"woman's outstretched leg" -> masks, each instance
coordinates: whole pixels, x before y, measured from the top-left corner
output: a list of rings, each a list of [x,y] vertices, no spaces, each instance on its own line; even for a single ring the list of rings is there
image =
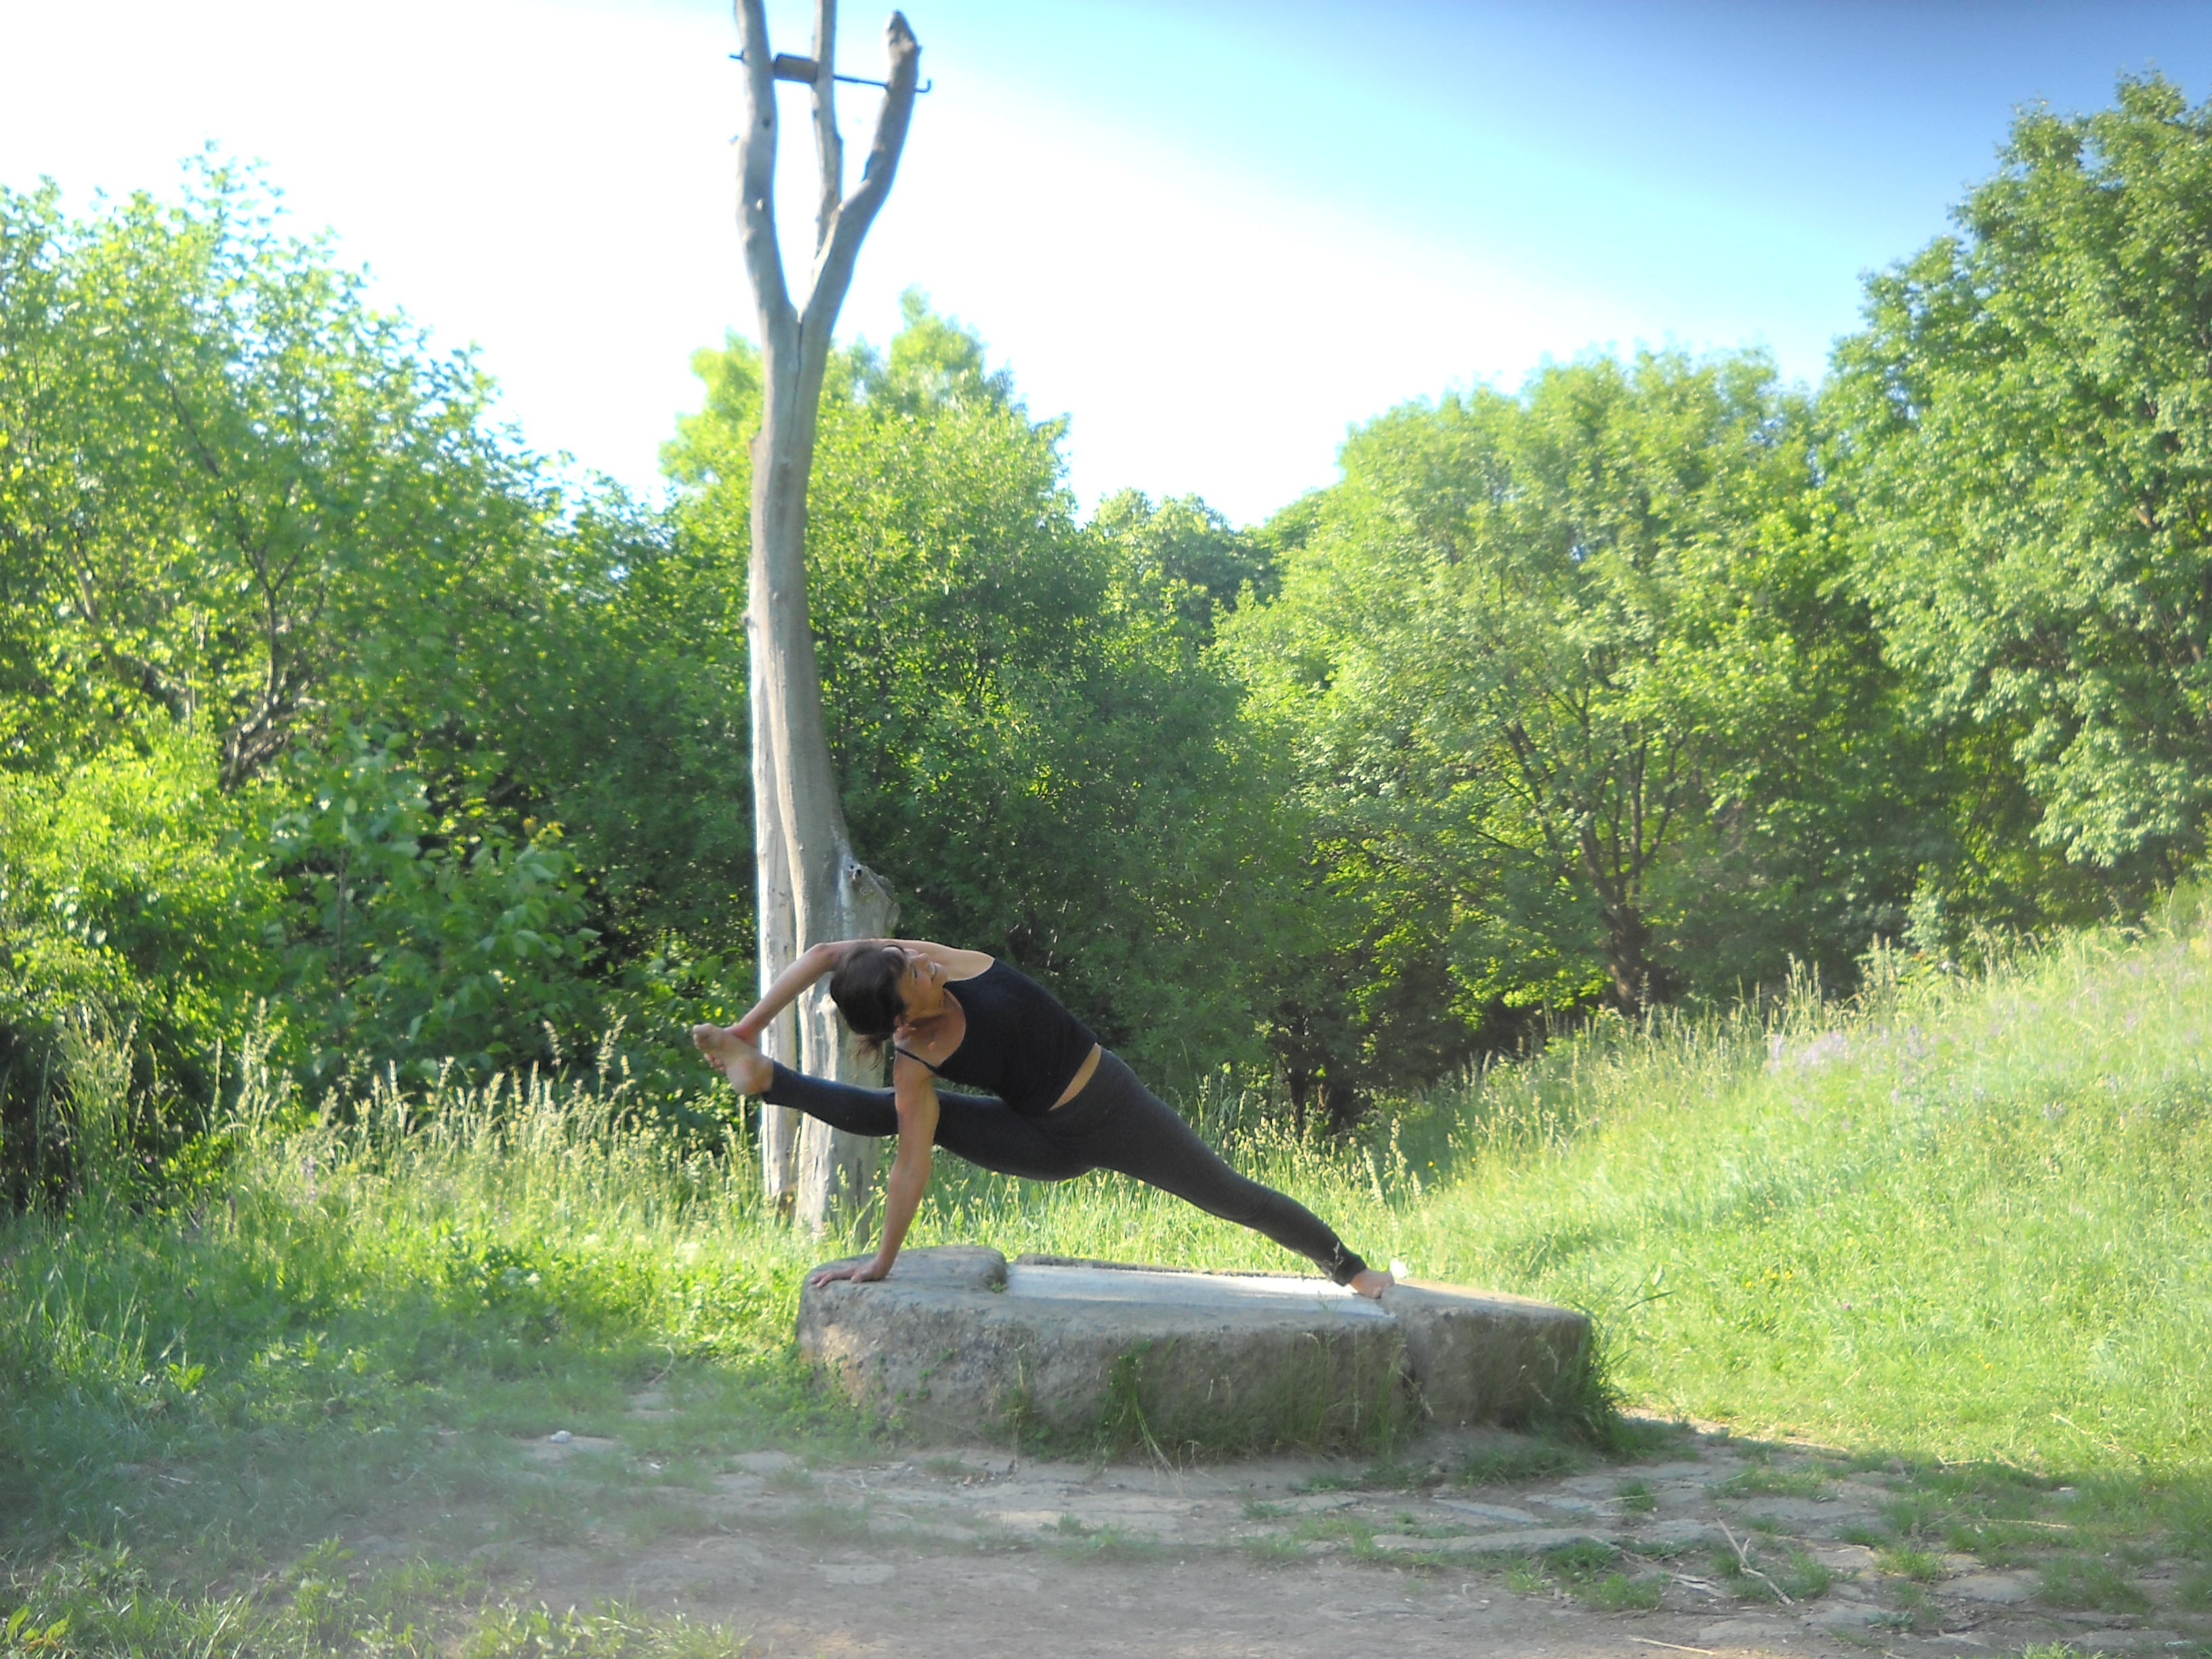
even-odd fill
[[[759,1092],[768,1104],[797,1109],[846,1133],[872,1138],[888,1138],[897,1134],[898,1124],[892,1091],[843,1084],[799,1073],[775,1062],[769,1085]]]
[[[894,1137],[898,1128],[893,1091],[869,1089],[811,1077],[767,1060],[757,1049],[720,1026],[702,1025],[692,1028],[696,1043],[742,1093],[760,1095],[771,1104],[794,1109],[847,1133],[875,1138]],[[987,1170],[1027,1179],[1050,1181],[1071,1178],[1091,1167],[1039,1127],[1039,1120],[1018,1114],[996,1097],[939,1092],[936,1145]]]
[[[863,1088],[808,1076],[770,1060],[728,1028],[702,1024],[691,1028],[695,1043],[742,1094],[760,1096],[772,1104],[798,1109],[845,1133],[873,1138],[895,1136],[898,1127],[891,1091]]]
[[[1042,1131],[1036,1119],[1017,1114],[999,1097],[940,1091],[934,1145],[988,1171],[1032,1180],[1058,1181],[1082,1174],[1088,1167],[1056,1139]],[[776,1064],[763,1098],[771,1104],[794,1108],[847,1133],[880,1138],[896,1136],[898,1128],[893,1091],[863,1088],[817,1079]]]
[[[726,1076],[740,1094],[757,1095],[769,1086],[773,1065],[757,1045],[738,1035],[736,1028],[702,1024],[690,1027],[690,1036],[704,1057]]]
[[[1322,1221],[1298,1202],[1234,1170],[1179,1115],[1144,1086],[1115,1055],[1102,1054],[1098,1073],[1082,1096],[1062,1110],[1083,1112],[1066,1139],[1079,1147],[1093,1167],[1115,1170],[1164,1190],[1208,1212],[1253,1229],[1320,1266],[1333,1281],[1376,1296],[1392,1281],[1389,1274],[1371,1268]],[[1093,1089],[1106,1091],[1097,1103],[1085,1100]]]

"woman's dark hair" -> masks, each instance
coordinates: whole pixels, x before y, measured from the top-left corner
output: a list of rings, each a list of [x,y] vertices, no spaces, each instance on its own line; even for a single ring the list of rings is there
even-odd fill
[[[906,1010],[898,986],[907,969],[906,954],[896,945],[856,944],[844,952],[830,981],[830,994],[848,1026],[872,1050],[890,1038]]]

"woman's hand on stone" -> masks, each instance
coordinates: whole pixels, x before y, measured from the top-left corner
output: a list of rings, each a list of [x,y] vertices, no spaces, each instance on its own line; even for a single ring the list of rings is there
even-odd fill
[[[889,1273],[889,1266],[872,1261],[862,1264],[818,1268],[809,1275],[807,1282],[810,1286],[817,1287],[832,1282],[845,1281],[858,1283],[881,1281]]]

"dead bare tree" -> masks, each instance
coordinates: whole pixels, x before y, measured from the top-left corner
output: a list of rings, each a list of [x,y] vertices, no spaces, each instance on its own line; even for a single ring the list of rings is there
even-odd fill
[[[761,981],[764,987],[812,942],[889,933],[897,913],[889,886],[854,855],[829,751],[817,659],[808,619],[805,554],[808,489],[819,399],[836,319],[850,284],[858,249],[892,185],[915,97],[920,48],[903,15],[894,12],[885,27],[890,67],[872,142],[859,185],[847,197],[835,104],[835,0],[816,0],[813,57],[771,56],[763,0],[737,0],[749,117],[737,143],[743,250],[758,311],[764,390],[761,425],[752,447],[748,628]],[[873,1175],[873,1142],[837,1133],[786,1109],[763,1107],[763,1185],[770,1200],[818,1232],[855,1212]],[[778,79],[810,85],[820,179],[811,277],[796,304],[787,283],[774,216]],[[763,1035],[770,1056],[816,1074],[859,1081],[867,1073],[819,985]]]

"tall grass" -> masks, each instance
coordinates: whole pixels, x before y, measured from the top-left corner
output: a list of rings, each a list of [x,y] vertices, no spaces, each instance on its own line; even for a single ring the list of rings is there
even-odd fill
[[[1237,1164],[1305,1200],[1373,1259],[1402,1258],[1419,1274],[1559,1298],[1597,1312],[1629,1395],[1671,1412],[1881,1450],[2075,1469],[2200,1463],[2208,1449],[2212,1340],[2212,947],[2201,908],[2182,905],[2153,928],[2094,933],[2013,957],[1972,981],[1878,970],[1861,1002],[1838,1007],[1805,985],[1779,1006],[1593,1027],[1523,1064],[1495,1066],[1411,1103],[1352,1145],[1300,1138],[1225,1085],[1193,1106]],[[513,1477],[514,1437],[564,1428],[658,1437],[674,1452],[861,1432],[809,1388],[787,1346],[798,1284],[807,1264],[860,1241],[808,1241],[763,1213],[743,1135],[707,1148],[651,1127],[621,1078],[368,1092],[314,1115],[289,1108],[250,1054],[233,1062],[234,1109],[194,1185],[163,1206],[88,1186],[70,1212],[0,1223],[0,1549],[35,1552],[67,1536],[209,1549],[212,1527],[244,1553],[398,1504],[447,1504]],[[945,1158],[913,1239],[1218,1267],[1297,1267],[1268,1243],[1118,1177],[1038,1187],[970,1171]],[[691,1408],[672,1424],[624,1419],[626,1395],[659,1380]]]
[[[218,1515],[250,1542],[412,1501],[442,1502],[498,1486],[515,1434],[617,1430],[630,1390],[678,1369],[729,1398],[713,1426],[726,1445],[761,1444],[809,1426],[852,1432],[838,1412],[812,1400],[787,1343],[797,1281],[812,1249],[763,1218],[744,1160],[630,1124],[626,1089],[610,1081],[559,1087],[536,1078],[410,1097],[386,1085],[302,1121],[249,1066],[222,1149],[197,1191],[158,1211],[88,1185],[64,1218],[17,1217],[0,1236],[0,1547],[35,1547],[60,1537],[185,1540]]]
[[[1751,1427],[1949,1458],[1988,1457],[2066,1468],[2200,1462],[2212,1441],[2212,951],[2201,905],[2191,901],[2142,931],[2100,931],[2001,960],[1979,978],[1903,981],[1882,961],[1861,1005],[1838,1009],[1802,994],[1769,1016],[1662,1021],[1641,1032],[1595,1031],[1527,1066],[1492,1072],[1442,1104],[1459,1156],[1449,1189],[1397,1211],[1393,1250],[1437,1275],[1506,1285],[1592,1306],[1607,1319],[1620,1382],[1664,1408]]]
[[[1671,1413],[1911,1455],[2076,1468],[2199,1462],[2212,1447],[2212,943],[2201,901],[2185,898],[2144,929],[2100,931],[2002,954],[1976,976],[1932,973],[1879,954],[1860,998],[1839,1005],[1802,979],[1779,1001],[1713,1012],[1597,1022],[1524,1063],[1491,1066],[1409,1105],[1352,1148],[1298,1139],[1244,1103],[1215,1095],[1199,1103],[1239,1165],[1304,1199],[1370,1257],[1402,1259],[1419,1275],[1544,1296],[1593,1310],[1605,1325],[1616,1381],[1633,1397]],[[943,1188],[927,1237],[981,1236],[1014,1248],[1242,1267],[1293,1266],[1263,1241],[1125,1182],[1046,1188],[974,1176]]]

